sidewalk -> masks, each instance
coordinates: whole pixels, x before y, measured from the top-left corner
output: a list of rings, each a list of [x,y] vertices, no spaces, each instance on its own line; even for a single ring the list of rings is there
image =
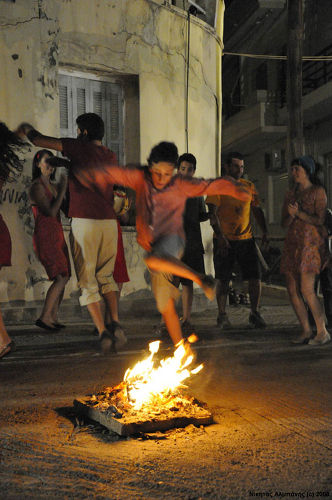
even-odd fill
[[[254,342],[269,341],[277,342],[283,339],[293,337],[299,329],[297,320],[288,300],[283,294],[283,290],[278,290],[270,288],[264,288],[264,293],[262,297],[261,313],[268,326],[263,330],[253,330],[248,328],[248,322],[250,307],[242,305],[236,306],[228,306],[228,313],[233,329],[222,332],[216,325],[217,307],[215,302],[208,302],[202,294],[195,294],[196,305],[192,317],[192,322],[195,326],[200,342],[197,346],[202,343],[224,339],[230,345],[249,340]],[[89,356],[99,355],[100,351],[98,337],[93,334],[94,327],[89,317],[78,319],[68,314],[66,319],[62,315],[61,320],[67,327],[54,333],[42,330],[33,324],[12,324],[7,327],[11,336],[15,341],[18,349],[10,356],[4,358],[3,362],[36,360],[42,358],[51,358],[59,356]],[[128,342],[122,353],[129,353],[135,350],[145,349],[149,341],[156,340],[153,327],[159,323],[160,317],[155,307],[153,298],[147,296],[131,303],[127,310],[128,304],[124,298],[121,304],[120,318],[128,338]],[[163,340],[163,346],[171,346],[170,339],[166,336]]]

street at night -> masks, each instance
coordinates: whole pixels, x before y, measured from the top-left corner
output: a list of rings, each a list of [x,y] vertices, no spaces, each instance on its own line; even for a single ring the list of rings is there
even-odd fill
[[[332,0],[0,0],[0,368],[0,500],[40,499],[171,500],[223,500],[332,498],[332,81]]]
[[[73,400],[120,382],[126,369],[144,356],[158,317],[128,317],[126,323],[129,340],[126,349],[117,355],[101,356],[90,324],[68,324],[65,333],[43,334],[30,327],[12,327],[10,331],[18,346],[17,351],[0,362],[1,398],[1,485],[6,498],[20,498],[24,496],[36,498],[208,498],[305,498],[331,495],[332,424],[331,417],[331,345],[316,347],[291,345],[291,341],[299,332],[295,317],[286,299],[265,298],[261,308],[269,326],[264,330],[249,330],[246,326],[248,309],[244,306],[229,309],[234,329],[220,334],[215,325],[215,310],[211,309],[193,316],[201,339],[196,346],[199,361],[204,362],[204,370],[190,381],[190,390],[199,399],[205,401],[213,414],[215,423],[203,428],[193,426],[126,438],[117,436],[105,428],[74,413]],[[161,355],[170,355],[171,347],[166,338]]]

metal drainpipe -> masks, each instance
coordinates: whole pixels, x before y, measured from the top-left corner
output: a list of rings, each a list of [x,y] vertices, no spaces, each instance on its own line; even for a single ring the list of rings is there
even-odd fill
[[[215,30],[218,38],[218,41],[216,49],[216,176],[221,175],[221,145],[222,123],[222,62],[223,40],[223,25],[225,5],[223,0],[216,0]]]
[[[186,153],[190,152],[189,151],[189,121],[188,117],[189,109],[189,80],[190,58],[190,16],[191,8],[189,8],[187,14],[187,52],[186,57],[186,84],[185,93],[186,91],[185,98],[185,143]]]

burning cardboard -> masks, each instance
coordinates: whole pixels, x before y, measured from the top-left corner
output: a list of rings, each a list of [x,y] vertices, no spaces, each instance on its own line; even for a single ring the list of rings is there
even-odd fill
[[[155,367],[154,355],[158,351],[160,341],[149,344],[150,353],[149,357],[137,363],[132,369],[128,369],[123,380],[119,385],[83,399],[76,399],[73,404],[79,412],[98,422],[120,435],[125,436],[133,434],[166,430],[177,427],[184,427],[190,424],[199,425],[207,425],[213,422],[211,413],[198,400],[183,393],[183,381],[203,368],[203,364],[194,369],[188,368],[193,361],[193,357],[182,344],[176,349],[173,356],[160,361],[159,366]]]

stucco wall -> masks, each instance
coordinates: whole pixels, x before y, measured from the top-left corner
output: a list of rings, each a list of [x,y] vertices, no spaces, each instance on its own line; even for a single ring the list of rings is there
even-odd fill
[[[57,83],[59,70],[93,74],[98,78],[120,75],[139,75],[139,115],[140,137],[139,145],[141,161],[145,161],[152,146],[163,139],[176,142],[180,153],[185,151],[185,139],[186,17],[180,9],[164,6],[159,1],[143,0],[108,0],[97,2],[89,0],[16,0],[15,4],[2,2],[0,14],[0,62],[2,70],[2,83],[0,87],[0,117],[10,128],[14,128],[22,121],[29,121],[45,134],[59,135],[59,104]],[[197,175],[214,178],[216,165],[216,58],[218,46],[214,31],[200,20],[192,19],[191,30],[189,108],[189,151],[196,155],[198,162]],[[43,269],[34,256],[31,242],[32,222],[26,195],[31,169],[31,159],[35,149],[27,153],[23,176],[20,181],[7,187],[16,193],[10,198],[7,193],[1,206],[1,211],[10,229],[13,242],[12,268],[2,269],[0,277],[0,301],[15,300],[37,300],[43,298],[48,286]],[[124,294],[147,286],[143,266],[137,267],[137,256],[142,256],[131,232],[124,236],[132,282],[125,287]],[[66,297],[76,293],[76,283],[73,277],[66,290]],[[211,239],[211,232],[207,229],[207,239]]]

